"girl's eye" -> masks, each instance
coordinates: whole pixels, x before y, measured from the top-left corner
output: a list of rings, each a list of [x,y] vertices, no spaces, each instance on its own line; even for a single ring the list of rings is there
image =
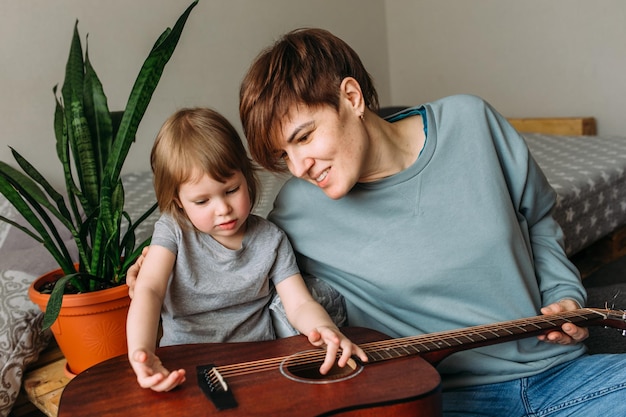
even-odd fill
[[[300,137],[295,141],[298,143],[303,143],[307,141],[309,137],[309,134],[304,134],[304,135]]]
[[[233,194],[237,192],[240,188],[240,186],[238,186],[226,192],[226,194]]]
[[[207,200],[197,200],[199,201],[194,201],[194,205],[199,206],[206,204],[209,201]]]

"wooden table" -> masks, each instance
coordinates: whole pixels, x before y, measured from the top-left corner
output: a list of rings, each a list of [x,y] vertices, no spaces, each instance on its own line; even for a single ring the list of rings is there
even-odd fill
[[[299,381],[290,372],[282,373],[279,364],[294,354],[311,350],[311,346],[303,335],[269,342],[183,345],[160,348],[157,353],[166,367],[187,369],[187,381],[171,392],[159,393],[140,388],[125,355],[111,359],[86,370],[70,381],[63,392],[59,407],[59,417],[86,416],[122,416],[135,415],[155,417],[192,416],[310,416],[324,413],[354,416],[397,415],[441,416],[440,377],[434,368],[425,360],[418,356],[397,359],[366,365],[348,373],[338,368],[333,381],[325,378],[307,377]],[[214,364],[219,367],[237,404],[234,408],[218,411],[214,403],[205,396],[199,386],[196,371],[198,365]],[[357,343],[388,339],[385,335],[361,328],[345,328],[345,333]],[[244,375],[227,374],[228,367],[240,370],[245,369],[252,370]]]

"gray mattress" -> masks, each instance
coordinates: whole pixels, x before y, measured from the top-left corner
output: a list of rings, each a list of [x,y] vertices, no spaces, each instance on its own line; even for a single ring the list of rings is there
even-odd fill
[[[626,137],[610,136],[560,136],[536,134],[523,134],[534,157],[557,193],[557,203],[554,213],[555,218],[562,228],[565,236],[565,247],[568,255],[573,255],[626,223]]]

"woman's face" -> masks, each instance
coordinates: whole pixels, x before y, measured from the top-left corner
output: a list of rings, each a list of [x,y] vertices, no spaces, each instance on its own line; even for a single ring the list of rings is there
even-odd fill
[[[340,103],[339,112],[329,106],[314,108],[303,106],[295,106],[283,122],[280,141],[281,148],[288,168],[293,175],[320,187],[327,196],[333,199],[338,199],[346,195],[359,180],[366,157],[365,131],[357,114],[346,104]]]

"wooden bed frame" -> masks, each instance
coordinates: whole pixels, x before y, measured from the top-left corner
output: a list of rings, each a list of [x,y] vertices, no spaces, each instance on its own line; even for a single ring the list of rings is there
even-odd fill
[[[64,374],[65,359],[54,342],[40,356],[39,360],[26,371],[23,384],[23,392],[13,410],[11,417],[29,417],[42,416],[41,412],[50,417],[56,417],[58,410],[58,406],[63,389],[70,379]],[[521,133],[540,133],[554,135],[576,136],[581,135],[596,135],[596,120],[591,117],[575,117],[571,118],[512,118],[507,120]],[[626,226],[625,225],[571,258],[582,273],[584,278],[601,266],[622,256],[626,255]],[[34,409],[33,404],[39,409]]]
[[[511,118],[507,119],[516,130],[521,133],[538,133],[554,135],[575,136],[585,135],[584,136],[597,134],[595,118],[589,117],[574,117],[572,118]]]

